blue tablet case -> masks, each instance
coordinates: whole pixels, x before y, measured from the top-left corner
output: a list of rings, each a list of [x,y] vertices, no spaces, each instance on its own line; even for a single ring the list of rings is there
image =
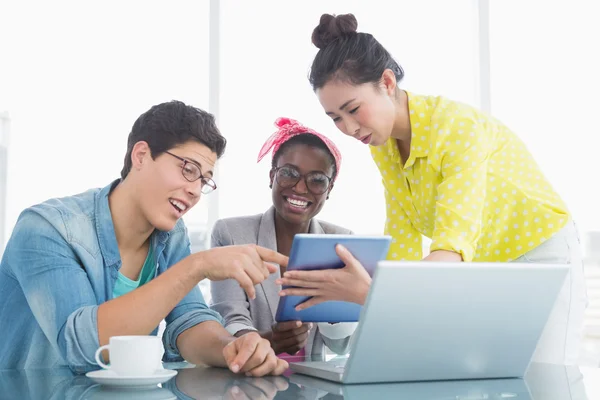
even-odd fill
[[[323,234],[296,234],[293,241],[288,264],[288,270],[314,270],[342,268],[344,265],[336,253],[335,248],[336,244],[342,244],[358,259],[368,272],[372,276],[378,262],[386,258],[391,241],[391,236],[370,236]],[[362,307],[360,304],[340,301],[330,301],[319,304],[300,311],[295,311],[295,306],[309,298],[304,296],[286,296],[280,298],[275,318],[277,322],[296,320],[307,322],[354,322],[358,321]]]

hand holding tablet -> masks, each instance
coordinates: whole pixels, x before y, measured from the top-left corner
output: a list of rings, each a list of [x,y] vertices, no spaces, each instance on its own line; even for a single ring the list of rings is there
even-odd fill
[[[304,322],[356,322],[369,289],[371,277],[378,262],[386,257],[391,240],[391,236],[329,235],[297,234],[293,242],[287,271],[278,282],[283,286],[276,316],[276,321],[300,320]]]

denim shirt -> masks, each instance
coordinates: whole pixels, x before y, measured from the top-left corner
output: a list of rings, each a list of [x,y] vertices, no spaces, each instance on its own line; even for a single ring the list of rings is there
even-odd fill
[[[121,264],[120,255],[108,202],[108,194],[119,183],[118,179],[103,189],[93,189],[74,196],[50,200],[24,210],[20,215],[4,253],[0,266],[0,369],[42,368],[67,366],[77,373],[98,369],[94,356],[99,344],[97,322],[98,305],[110,300]],[[207,306],[199,289],[196,285],[166,317],[166,329],[163,335],[165,354],[164,361],[182,361],[176,344],[179,333],[207,320],[223,323],[221,316]],[[156,274],[160,274],[190,254],[190,243],[184,223],[181,219],[170,232],[155,231],[151,237],[151,244],[157,261]],[[158,327],[151,334],[157,335]]]

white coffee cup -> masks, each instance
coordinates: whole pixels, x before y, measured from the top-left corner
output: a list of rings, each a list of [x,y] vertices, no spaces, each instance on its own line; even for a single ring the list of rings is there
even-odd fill
[[[154,374],[156,370],[161,368],[161,362],[164,350],[161,340],[155,336],[114,336],[109,339],[109,344],[99,347],[95,354],[95,359],[98,365],[105,369],[113,371],[117,374],[123,376],[150,376]],[[100,353],[107,348],[109,352],[110,365],[104,364],[100,358]]]

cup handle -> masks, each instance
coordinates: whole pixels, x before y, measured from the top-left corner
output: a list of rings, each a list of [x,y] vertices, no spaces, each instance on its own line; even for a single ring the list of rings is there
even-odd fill
[[[101,361],[100,356],[101,351],[102,351],[109,348],[110,345],[106,344],[108,345],[104,345],[98,348],[95,354],[95,359],[98,365],[105,369],[110,369],[110,366],[105,364]]]
[[[159,342],[158,347],[159,358],[158,369],[160,370],[164,369],[162,362],[163,357],[165,352],[162,342]]]

